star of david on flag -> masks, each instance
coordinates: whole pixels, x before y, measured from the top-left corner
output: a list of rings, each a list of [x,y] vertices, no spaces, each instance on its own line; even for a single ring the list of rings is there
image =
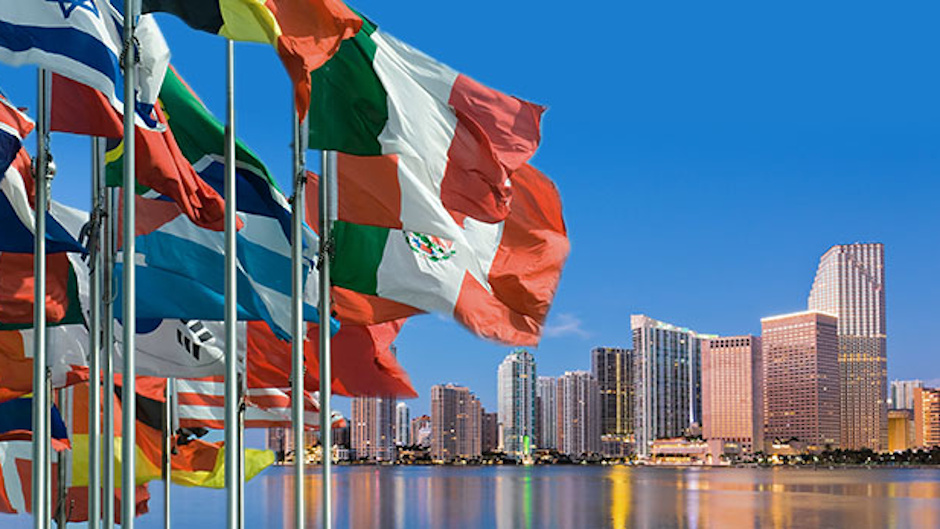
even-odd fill
[[[3,3],[0,13],[0,61],[16,66],[27,64],[37,65],[100,91],[118,112],[124,113],[124,78],[120,60],[122,55],[124,18],[120,2],[104,0],[12,0]],[[137,64],[136,101],[127,101],[137,115],[137,126],[160,130],[152,112],[169,62],[169,49],[156,23],[151,16],[140,16],[135,33],[135,42],[139,59]]]
[[[99,12],[93,0],[45,0],[48,2],[54,2],[58,3],[64,17],[69,18],[73,11],[78,8],[86,9],[97,17],[99,16]]]

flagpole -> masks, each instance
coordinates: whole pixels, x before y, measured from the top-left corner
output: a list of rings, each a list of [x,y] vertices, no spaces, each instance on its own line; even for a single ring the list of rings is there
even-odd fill
[[[239,522],[238,529],[244,529],[245,499],[245,433],[245,419],[247,400],[247,391],[244,373],[239,375],[239,392],[240,390],[238,409],[238,447],[239,463],[238,467],[239,471],[238,482],[238,501],[239,509],[238,518]]]
[[[135,166],[135,100],[137,51],[134,36],[139,4],[136,0],[124,0],[124,110],[123,114],[124,136],[123,185],[123,360],[122,448],[121,529],[133,529],[136,515],[136,485],[135,481],[136,441],[135,425],[136,421],[136,270],[135,211],[136,189]]]
[[[57,506],[55,514],[57,528],[65,529],[68,521],[69,510],[67,504],[67,483],[71,464],[69,452],[63,450],[57,454],[57,485],[56,489],[57,499]],[[67,430],[70,434],[74,432],[72,421],[72,388],[56,389],[59,411]]]
[[[165,392],[165,398],[163,420],[163,459],[162,461],[164,485],[164,529],[171,529],[170,489],[172,472],[171,462],[172,450],[172,437],[173,431],[171,409],[172,411],[172,394],[173,378],[168,378],[166,383]]]
[[[303,249],[303,224],[305,215],[304,192],[306,181],[306,119],[302,120],[294,111],[293,124],[293,167],[292,228],[291,278],[292,282],[291,315],[292,350],[292,434],[294,438],[295,453],[294,512],[294,528],[305,528],[304,511],[304,489],[305,463],[304,435],[305,431],[304,414],[304,351],[305,327],[303,317],[304,284],[302,255]]]
[[[330,263],[332,255],[332,238],[331,231],[332,225],[331,188],[335,166],[334,153],[324,150],[321,154],[322,160],[322,173],[319,183],[319,214],[320,236],[319,281],[319,308],[320,322],[319,329],[320,371],[319,375],[320,385],[320,411],[319,415],[321,444],[321,472],[322,476],[321,491],[321,510],[322,528],[332,528],[332,454],[331,405],[331,349],[330,320],[331,316],[330,277]]]
[[[104,376],[103,407],[104,423],[102,501],[104,525],[105,529],[113,529],[115,524],[115,418],[114,413],[115,383],[113,357],[114,343],[114,317],[115,285],[114,274],[116,224],[117,198],[119,191],[105,187],[104,202],[103,259],[104,267],[102,280],[103,286],[104,319],[102,360]],[[105,141],[99,141],[98,157],[101,162],[101,176],[104,180]]]
[[[226,66],[226,90],[225,165],[224,197],[225,201],[225,305],[224,310],[226,370],[225,385],[225,478],[227,493],[227,528],[238,529],[240,524],[239,515],[240,477],[239,465],[237,421],[238,389],[237,335],[236,331],[237,319],[237,287],[235,271],[236,266],[236,192],[235,157],[234,58],[234,42],[227,39]]]
[[[37,117],[37,146],[34,184],[36,197],[35,212],[34,261],[34,317],[33,328],[34,338],[33,403],[32,476],[32,508],[35,529],[45,529],[49,527],[50,516],[48,484],[42,477],[46,476],[50,455],[46,450],[46,439],[49,434],[48,428],[49,406],[46,374],[47,364],[45,298],[46,294],[46,213],[48,202],[47,188],[45,184],[48,168],[48,91],[50,77],[45,69],[40,68],[38,72]]]
[[[88,527],[98,529],[101,522],[101,421],[101,303],[103,259],[102,254],[104,245],[102,208],[104,183],[101,178],[103,174],[102,168],[103,158],[99,158],[101,138],[93,137],[91,142],[92,178],[91,233],[88,240],[92,243],[90,262],[90,342],[89,365],[90,375],[89,398],[89,432]]]

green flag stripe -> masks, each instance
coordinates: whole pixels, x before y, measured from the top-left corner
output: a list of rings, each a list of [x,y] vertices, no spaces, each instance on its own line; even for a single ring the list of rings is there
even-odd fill
[[[170,128],[183,154],[190,163],[196,163],[207,154],[224,155],[224,127],[189,89],[173,70],[168,69],[160,94],[160,99],[166,114]],[[240,140],[236,137],[236,161],[254,167],[257,174],[263,175],[270,185],[277,188],[276,183],[261,160]]]
[[[353,38],[343,41],[338,52],[322,67],[311,74],[312,86],[309,115],[309,144],[311,149],[335,150],[351,154],[367,156],[383,154],[378,137],[385,128],[388,117],[388,106],[387,93],[372,66],[377,48],[370,36],[376,29],[375,25],[363,18],[363,27]]]
[[[336,221],[332,230],[336,246],[331,268],[331,279],[334,285],[365,294],[377,295],[377,270],[382,260],[389,232],[387,228],[351,224],[343,221]]]

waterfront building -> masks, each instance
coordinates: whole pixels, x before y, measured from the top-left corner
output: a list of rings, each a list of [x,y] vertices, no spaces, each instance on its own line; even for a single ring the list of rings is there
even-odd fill
[[[414,445],[429,448],[431,441],[431,417],[428,415],[422,415],[411,420],[411,437]]]
[[[915,426],[913,409],[889,409],[888,414],[888,450],[892,452],[904,451],[915,446]],[[913,395],[910,402],[913,404]]]
[[[557,420],[558,414],[556,397],[557,389],[557,378],[540,376],[537,380],[536,393],[536,401],[535,444],[541,449],[558,449],[557,432],[559,425]]]
[[[922,448],[940,447],[940,389],[924,388],[919,387],[914,389],[914,411],[915,433],[915,446]]]
[[[729,443],[718,439],[706,440],[680,437],[659,439],[653,442],[651,449],[651,460],[656,463],[671,464],[697,464],[718,465],[728,458],[740,455],[739,447],[734,443]]]
[[[559,451],[572,456],[600,453],[600,421],[599,392],[597,382],[588,371],[568,371],[557,380],[557,397],[559,406],[562,412],[558,417],[559,429],[561,433],[558,440]]]
[[[760,337],[746,335],[703,340],[701,365],[702,373],[702,435],[706,440],[716,439],[739,444],[743,453],[751,453],[763,448],[763,417],[761,342]]]
[[[536,366],[534,356],[525,349],[517,349],[505,357],[498,369],[498,411],[500,426],[500,444],[504,452],[510,457],[519,458],[526,456],[530,453],[535,431],[535,420]]]
[[[631,315],[631,322],[635,358],[634,369],[635,384],[634,427],[637,455],[649,456],[651,443],[656,439],[683,436],[690,427],[701,423],[701,341],[718,336],[704,334],[656,320],[644,315]]]
[[[877,451],[882,450],[887,446],[887,385],[884,246],[879,243],[858,243],[833,246],[821,257],[808,302],[808,309],[826,312],[838,316],[838,336],[841,401],[841,436],[843,448],[852,449],[870,448]]]
[[[840,444],[840,382],[838,356],[838,317],[816,310],[762,318],[763,383],[765,443],[794,438],[803,443],[810,449],[837,448]]]
[[[396,452],[394,440],[394,428],[396,399],[387,397],[357,397],[352,400],[351,410],[353,415],[350,426],[351,432],[351,446],[356,458],[362,458],[377,461],[393,461],[396,456]]]
[[[481,453],[481,427],[482,409],[479,401],[468,388],[451,384],[432,386],[431,391],[431,458],[437,461],[452,461],[460,458],[467,459],[479,457]]]
[[[914,390],[919,387],[923,389],[924,383],[920,380],[895,380],[890,383],[889,405],[889,409],[900,409],[913,410],[914,404]]]
[[[597,381],[600,394],[599,404],[600,408],[600,427],[601,435],[632,439],[635,419],[634,414],[635,386],[633,349],[610,347],[595,347],[591,352],[592,374]]]
[[[497,450],[499,446],[499,439],[498,416],[497,412],[487,412],[482,409],[481,418],[481,452],[493,452]]]
[[[395,444],[398,446],[409,446],[412,444],[411,429],[410,409],[407,404],[403,402],[399,402],[396,406],[395,413]]]

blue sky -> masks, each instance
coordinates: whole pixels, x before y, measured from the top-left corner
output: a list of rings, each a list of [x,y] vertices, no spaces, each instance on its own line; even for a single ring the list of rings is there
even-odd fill
[[[872,240],[886,244],[889,378],[940,379],[939,347],[933,333],[940,318],[940,236],[940,72],[936,67],[940,7],[936,3],[796,2],[772,5],[750,2],[599,2],[581,5],[496,0],[456,3],[415,0],[395,3],[370,1],[353,4],[388,32],[488,85],[550,107],[543,124],[543,143],[532,163],[555,180],[561,190],[572,249],[541,345],[536,352],[539,374],[558,375],[567,370],[589,368],[589,350],[596,345],[630,346],[629,315],[637,312],[704,332],[724,334],[759,333],[761,317],[804,308],[819,256],[833,244]],[[429,386],[446,381],[470,386],[491,410],[496,405],[496,367],[510,348],[481,341],[445,318],[431,315],[410,320],[398,340],[400,357],[421,396],[412,403],[415,414],[429,411]],[[238,44],[236,77],[238,134],[266,161],[289,193],[291,86],[273,50],[261,45]],[[224,42],[194,31],[168,16],[158,19],[174,54],[174,65],[219,117],[224,115]],[[56,134],[52,143],[59,169],[53,197],[73,206],[89,206],[88,139]],[[0,66],[0,86],[16,104],[35,106],[35,70]]]

